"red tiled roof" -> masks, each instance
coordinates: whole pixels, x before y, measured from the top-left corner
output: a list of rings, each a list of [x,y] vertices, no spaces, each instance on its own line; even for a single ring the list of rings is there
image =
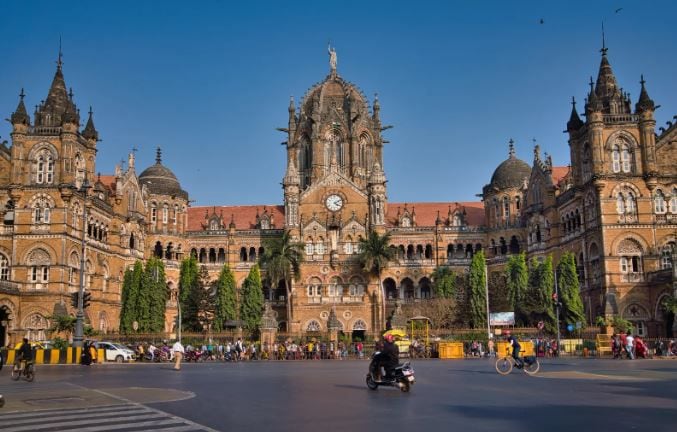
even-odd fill
[[[223,215],[223,224],[227,228],[231,221],[231,217],[235,221],[236,229],[252,229],[256,227],[256,214],[263,215],[265,210],[273,217],[273,221],[276,228],[282,228],[284,225],[284,206],[280,205],[250,205],[246,206],[205,206],[189,207],[187,212],[188,216],[187,231],[203,231],[203,225],[206,221],[205,214],[210,214]]]
[[[553,166],[551,175],[552,179],[553,185],[558,185],[559,182],[568,175],[569,171],[569,167],[567,166]]]
[[[201,206],[188,208],[188,222],[187,231],[202,231],[206,219],[205,215],[222,214],[224,226],[227,227],[233,217],[237,229],[254,229],[256,225],[256,214],[263,215],[265,209],[274,217],[275,228],[282,228],[284,224],[284,205],[248,205],[246,206]],[[481,226],[485,224],[485,216],[483,202],[449,202],[427,203],[416,202],[406,204],[409,211],[416,210],[416,226],[434,226],[437,217],[437,213],[439,209],[441,220],[446,221],[450,206],[453,211],[458,207],[461,211],[465,210],[467,224],[473,226]],[[390,226],[396,226],[398,206],[403,213],[405,207],[404,203],[388,203],[388,210],[386,216],[386,223]]]
[[[397,219],[398,208],[402,214],[406,205],[409,212],[415,211],[416,221],[416,226],[434,226],[437,216],[438,210],[442,221],[447,221],[450,206],[453,213],[457,207],[461,211],[466,210],[466,221],[468,225],[475,226],[481,226],[485,224],[485,214],[483,202],[440,202],[434,203],[426,202],[404,203],[388,203],[388,208],[386,216],[386,222],[388,226],[396,226],[398,222]]]
[[[116,179],[114,175],[101,175],[100,174],[99,179],[104,185],[107,188],[111,191],[115,191],[116,185]]]

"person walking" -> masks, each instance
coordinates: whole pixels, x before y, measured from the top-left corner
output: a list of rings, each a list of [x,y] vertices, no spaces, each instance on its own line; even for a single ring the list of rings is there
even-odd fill
[[[184,348],[180,341],[178,340],[177,339],[172,348],[172,349],[174,356],[175,362],[174,366],[174,370],[180,370],[180,366],[181,362],[184,352]]]

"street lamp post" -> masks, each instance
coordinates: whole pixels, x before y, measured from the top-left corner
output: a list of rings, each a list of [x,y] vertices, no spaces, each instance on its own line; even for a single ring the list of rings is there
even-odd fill
[[[85,264],[86,242],[86,235],[87,231],[86,222],[86,204],[87,192],[90,186],[86,176],[79,190],[83,193],[83,207],[82,228],[81,249],[80,272],[80,279],[78,295],[78,307],[77,309],[75,329],[73,340],[73,345],[76,347],[83,347],[84,325],[84,319],[83,302],[85,286]]]

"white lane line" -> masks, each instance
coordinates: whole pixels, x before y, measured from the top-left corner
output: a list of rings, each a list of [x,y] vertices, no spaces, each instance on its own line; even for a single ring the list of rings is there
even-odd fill
[[[59,409],[42,409],[27,411],[11,411],[5,414],[0,414],[0,419],[18,418],[27,417],[36,417],[48,415],[64,413],[64,412],[73,413],[93,413],[138,408],[134,405],[126,404],[118,404],[114,405],[107,405],[70,409],[61,408]]]
[[[144,427],[161,426],[175,424],[175,421],[166,418],[165,420],[138,422],[116,425],[107,425],[87,427],[80,427],[72,429],[60,429],[59,432],[93,432],[108,431],[122,429],[131,429],[127,432],[138,431],[142,431],[146,432],[150,431],[154,431],[157,429],[147,429]]]
[[[165,422],[163,424],[178,423],[173,419],[167,419],[158,414],[142,414],[144,415],[126,416],[122,418],[112,418],[98,419],[54,422],[38,425],[31,425],[8,428],[9,429],[3,429],[4,432],[18,432],[45,429],[52,429],[62,427],[82,426],[94,423],[100,424],[103,423],[127,422],[128,428],[138,423],[133,420],[149,420],[152,418],[159,418],[153,421]],[[110,425],[106,427],[111,427],[115,425]]]
[[[91,413],[92,412],[79,413],[65,412],[60,415],[53,415],[45,417],[40,416],[29,418],[16,418],[4,422],[4,424],[14,426],[39,422],[51,422],[73,418],[80,418],[84,417],[89,418],[105,417],[113,415],[120,416],[136,415],[138,414],[151,412],[149,410],[137,407],[129,407],[131,409],[110,411]],[[0,416],[0,420],[8,420],[5,418]]]

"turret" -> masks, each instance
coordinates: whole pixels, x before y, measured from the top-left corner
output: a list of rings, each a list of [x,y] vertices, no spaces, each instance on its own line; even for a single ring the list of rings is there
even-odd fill
[[[642,151],[643,163],[645,172],[650,178],[650,182],[655,185],[656,181],[655,177],[657,172],[655,134],[655,125],[654,112],[656,107],[654,102],[649,96],[645,86],[645,81],[642,74],[640,83],[641,89],[639,98],[635,108],[639,118],[640,140],[640,147]]]
[[[567,131],[572,132],[578,131],[584,124],[577,113],[575,97],[572,97],[572,109],[569,121],[567,123]]]
[[[27,113],[24,102],[25,93],[23,87],[19,96],[20,100],[16,109],[12,114],[10,120],[13,126],[15,131],[21,130],[25,130],[26,127],[30,126],[30,118]]]
[[[88,140],[95,142],[99,140],[98,132],[94,126],[93,117],[93,113],[91,105],[88,113],[89,115],[87,123],[83,131],[82,132],[82,136]]]

